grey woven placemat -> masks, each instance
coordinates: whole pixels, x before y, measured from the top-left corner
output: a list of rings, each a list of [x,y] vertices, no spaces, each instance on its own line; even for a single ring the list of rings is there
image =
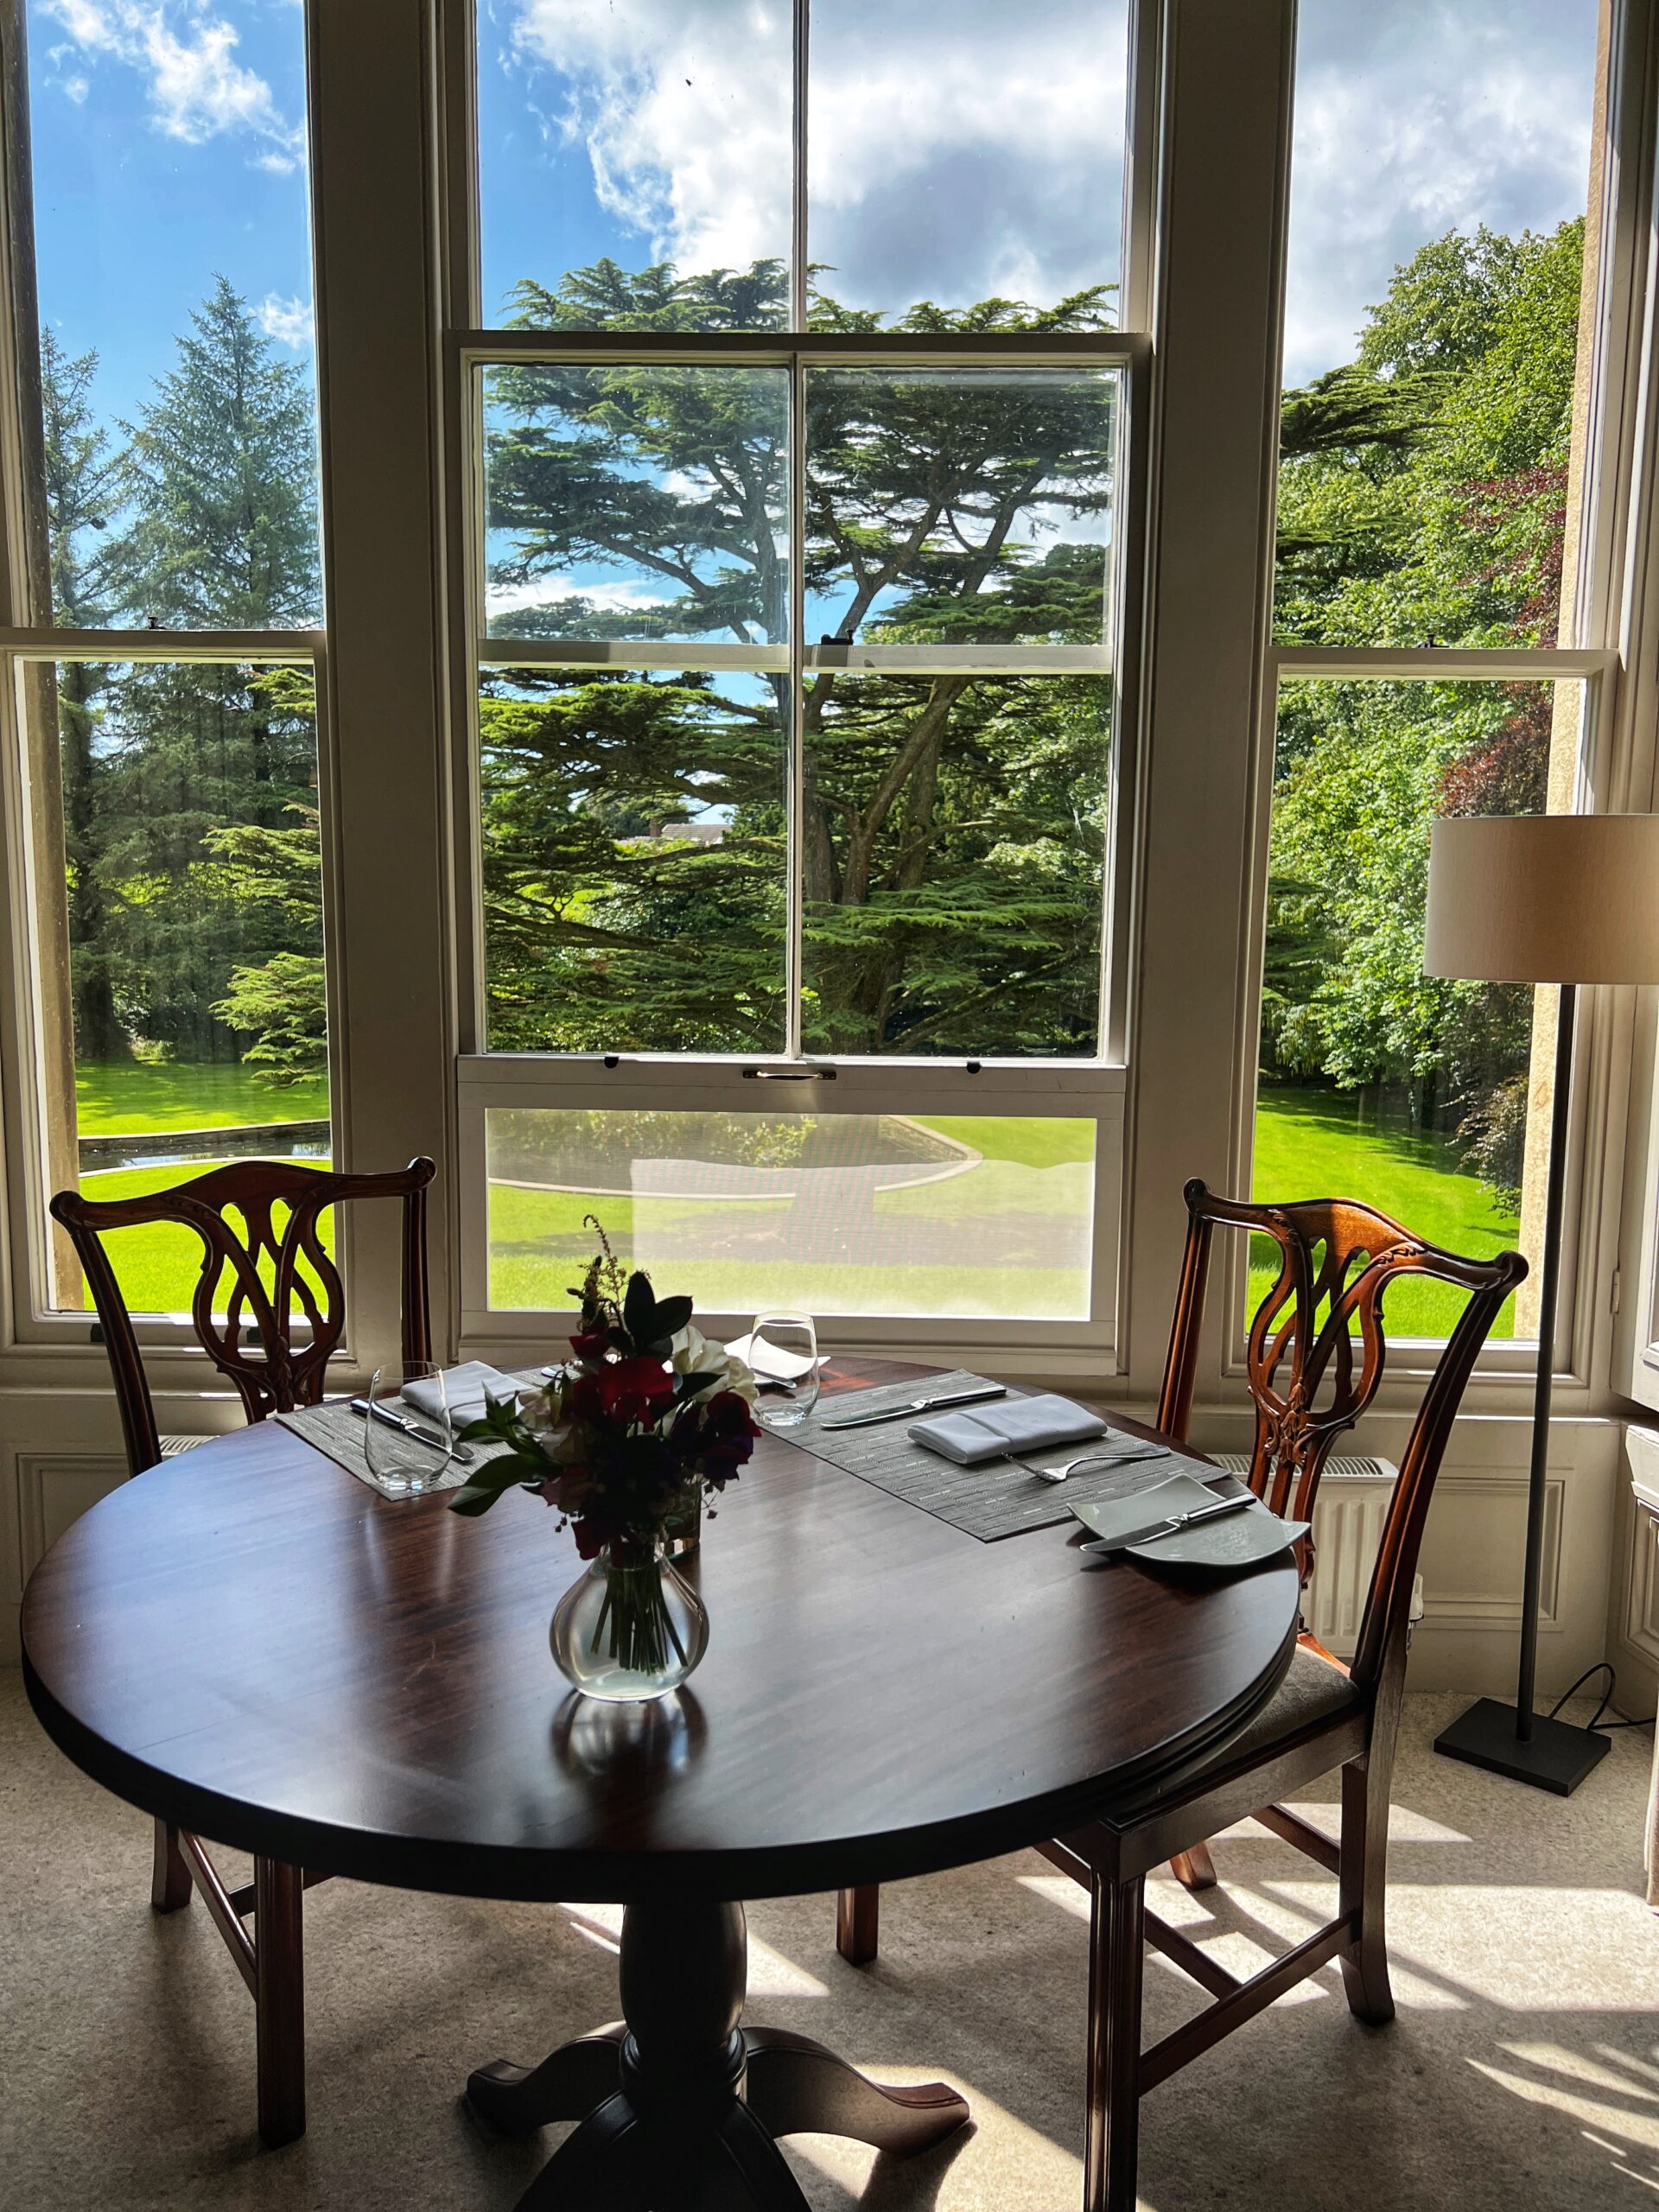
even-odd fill
[[[1022,1467],[1003,1460],[965,1467],[909,1440],[906,1418],[865,1428],[825,1430],[824,1422],[930,1395],[969,1389],[987,1378],[959,1370],[928,1377],[924,1384],[885,1385],[824,1398],[803,1424],[781,1433],[806,1450],[982,1541],[990,1541],[1067,1521],[1072,1505],[1134,1495],[1184,1471],[1212,1481],[1221,1473],[1211,1465],[1173,1452],[1155,1458],[1136,1459],[1124,1466],[1081,1470],[1060,1485],[1041,1483]],[[1022,1454],[1030,1466],[1059,1467],[1090,1449],[1085,1441]]]
[[[416,1493],[389,1489],[369,1468],[365,1448],[366,1421],[351,1410],[348,1402],[335,1401],[289,1413],[275,1414],[274,1418],[383,1497],[400,1499]],[[471,1469],[453,1463],[443,1467],[428,1484],[428,1491],[453,1490],[464,1485]],[[507,1449],[504,1445],[470,1445],[473,1468]],[[541,1380],[539,1369],[514,1372],[512,1380],[534,1384]],[[441,1454],[435,1446],[429,1455],[435,1469],[439,1466]]]

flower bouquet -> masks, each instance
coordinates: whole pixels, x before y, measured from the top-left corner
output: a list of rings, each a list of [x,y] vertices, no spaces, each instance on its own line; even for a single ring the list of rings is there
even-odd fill
[[[514,1486],[537,1492],[571,1526],[581,1556],[594,1564],[563,1599],[552,1624],[553,1654],[563,1669],[589,1695],[620,1700],[660,1695],[690,1675],[707,1641],[707,1614],[664,1553],[669,1536],[739,1474],[759,1434],[751,1411],[756,1387],[752,1370],[695,1328],[690,1297],[658,1298],[645,1273],[624,1271],[595,1218],[588,1217],[601,1243],[580,1289],[580,1325],[571,1341],[574,1359],[518,1407],[492,1401],[464,1440],[509,1446],[478,1465],[450,1501],[451,1511],[477,1516]]]

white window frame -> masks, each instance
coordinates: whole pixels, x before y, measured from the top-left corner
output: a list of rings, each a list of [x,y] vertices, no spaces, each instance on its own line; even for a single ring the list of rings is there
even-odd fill
[[[327,694],[325,633],[315,631],[270,632],[71,629],[31,625],[0,627],[0,742],[6,765],[6,839],[19,863],[10,870],[3,1038],[5,1064],[19,1078],[6,1086],[6,1153],[22,1171],[10,1176],[7,1199],[13,1267],[12,1339],[22,1347],[61,1347],[101,1341],[92,1311],[54,1306],[47,1294],[52,1279],[45,1130],[47,1111],[41,948],[37,921],[38,863],[33,829],[37,815],[30,737],[21,707],[19,677],[23,667],[66,664],[307,666],[314,671],[327,986],[331,1041],[338,1033],[331,888],[334,823],[324,760],[322,723]],[[133,1315],[141,1344],[162,1351],[195,1351],[205,1361],[188,1313]],[[339,1100],[330,1080],[331,1146],[339,1144]],[[350,1226],[342,1219],[335,1234],[348,1241]]]
[[[1091,1263],[1093,1311],[1087,1322],[821,1315],[822,1340],[845,1351],[968,1357],[994,1354],[1007,1371],[1098,1376],[1116,1371],[1118,1310],[1117,1227],[1122,1196],[1125,1073],[1097,1064],[986,1062],[976,1074],[957,1062],[905,1061],[899,1070],[868,1060],[701,1058],[690,1064],[677,1056],[569,1056],[551,1079],[542,1056],[502,1053],[462,1059],[458,1098],[461,1194],[462,1344],[467,1355],[526,1364],[562,1333],[560,1311],[493,1309],[489,1306],[486,1116],[493,1107],[728,1112],[799,1109],[812,1115],[872,1114],[1091,1118],[1097,1127]],[[716,1335],[734,1335],[754,1319],[752,1311],[702,1313],[702,1324]]]
[[[1159,9],[1131,0],[1119,304],[1129,327],[1094,334],[824,334],[804,331],[804,0],[796,0],[791,331],[696,335],[485,330],[474,324],[480,296],[474,38],[471,0],[452,15],[446,47],[446,139],[452,176],[464,179],[447,226],[451,315],[469,317],[446,341],[452,729],[462,734],[453,788],[459,988],[455,1155],[462,1352],[529,1357],[561,1332],[561,1311],[493,1311],[488,1305],[488,1192],[484,1173],[484,1116],[491,1104],[640,1106],[696,1103],[713,1110],[754,1110],[753,1070],[780,1076],[834,1067],[835,1082],[813,1081],[812,1112],[1087,1115],[1097,1120],[1091,1309],[1087,1321],[937,1322],[899,1317],[827,1317],[824,1339],[838,1347],[977,1353],[1035,1373],[1116,1374],[1124,1254],[1122,1230],[1131,965],[1132,830],[1136,814],[1153,362],[1150,322],[1160,138]],[[491,665],[683,667],[690,653],[701,667],[788,670],[794,695],[816,669],[1016,675],[1089,673],[1112,685],[1110,798],[1102,891],[1100,1034],[1093,1057],[1038,1061],[901,1056],[817,1061],[801,1050],[798,913],[791,911],[785,1048],[778,1055],[500,1053],[485,1050],[484,932],[480,879],[479,672]],[[484,617],[480,372],[500,361],[589,362],[639,359],[783,365],[791,377],[791,644],[769,647],[525,642],[489,635]],[[814,367],[977,368],[1120,368],[1109,607],[1112,632],[1096,645],[966,646],[807,645],[803,624],[804,380]],[[799,785],[799,708],[790,733],[791,804]],[[711,1316],[711,1325],[738,1325],[745,1316]],[[791,821],[791,886],[798,864]]]
[[[1574,810],[1582,810],[1604,782],[1617,713],[1621,656],[1606,648],[1339,648],[1289,645],[1269,649],[1260,702],[1256,743],[1257,781],[1248,966],[1252,985],[1241,1008],[1241,1046],[1234,1189],[1247,1194],[1251,1188],[1274,756],[1280,688],[1294,680],[1441,683],[1581,682],[1583,689]],[[1250,1319],[1246,1241],[1238,1237],[1230,1258],[1227,1311],[1228,1375],[1247,1372],[1246,1345]],[[1480,1356],[1480,1371],[1495,1376],[1535,1374],[1536,1340],[1490,1338]],[[1445,1339],[1389,1334],[1392,1371],[1415,1378],[1432,1371]],[[1574,1126],[1581,1128],[1592,1060],[1592,1040],[1586,1023],[1575,1038],[1573,1084]],[[1560,1357],[1571,1345],[1578,1260],[1576,1247],[1563,1253]],[[1580,1201],[1584,1168],[1581,1145],[1573,1145],[1567,1200],[1570,1217]]]

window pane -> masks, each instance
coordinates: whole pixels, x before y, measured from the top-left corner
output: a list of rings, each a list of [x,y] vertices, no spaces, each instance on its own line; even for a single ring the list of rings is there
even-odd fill
[[[944,677],[918,678],[820,675],[805,693],[803,810],[804,1044],[813,1052],[1091,1057],[1098,1049],[1103,869],[1110,735],[1110,687],[1102,679]]]
[[[1107,322],[1116,318],[1124,168],[1128,9],[1124,0],[813,0],[809,53],[809,243],[817,320],[832,325],[845,309],[929,328],[985,302],[1043,311],[1089,294],[1084,310]]]
[[[787,453],[790,375],[785,368],[632,365],[596,367],[528,365],[486,372],[484,422],[486,519],[486,620],[491,634],[515,637],[784,642],[787,639]]]
[[[29,10],[29,77],[45,478],[42,501],[52,572],[38,586],[58,622],[78,626],[308,627],[321,620],[302,10],[251,0],[219,0],[211,12],[173,0],[139,9],[35,0]]]
[[[1525,987],[1427,979],[1421,968],[1431,822],[1439,815],[1511,815],[1546,811],[1553,767],[1576,760],[1584,709],[1583,684],[1323,680],[1287,683],[1281,687],[1275,765],[1253,1194],[1266,1202],[1340,1194],[1373,1205],[1430,1241],[1481,1259],[1513,1247],[1533,1249],[1546,1164],[1555,995]],[[1389,1291],[1387,1322],[1395,1334],[1446,1336],[1464,1301],[1454,1289],[1402,1280]],[[1503,1337],[1531,1327],[1524,1287],[1519,1324],[1512,1300],[1494,1331]],[[1252,1254],[1252,1293],[1258,1298],[1274,1277],[1268,1251]]]
[[[520,669],[488,676],[480,701],[484,902],[490,1047],[507,1050],[778,1052],[785,1041],[785,747],[782,677]]]
[[[705,1313],[750,1313],[769,1305],[798,1305],[821,1314],[1083,1319],[1089,1317],[1096,1123],[1086,1119],[491,1109],[486,1115],[490,1203],[489,1298],[493,1309],[563,1311],[594,1241],[582,1217],[595,1213],[621,1260],[652,1272],[661,1290],[690,1294]]]
[[[722,0],[480,0],[478,73],[483,313],[487,325],[514,321],[540,327],[777,328],[787,322],[791,234],[791,10],[786,5],[733,7]]]
[[[1555,643],[1559,626],[1575,415],[1588,399],[1588,364],[1577,346],[1580,288],[1600,242],[1586,226],[1597,73],[1597,0],[1408,0],[1381,9],[1364,0],[1300,0],[1291,201],[1279,521],[1278,628],[1284,638],[1337,645]]]
[[[55,1096],[48,1071],[48,1116],[69,1127],[83,1194],[120,1198],[157,1190],[230,1158],[295,1157],[326,1163],[329,1150],[329,1095],[312,668],[67,662],[20,671],[22,710],[37,730],[55,731],[62,804],[62,849],[40,856],[41,949],[67,945],[73,1050],[73,1095]],[[125,1298],[136,1311],[188,1310],[202,1247],[188,1229],[138,1227],[116,1232],[110,1250]],[[77,1278],[65,1303],[86,1303]]]
[[[1110,634],[1110,547],[1122,372],[1116,369],[925,371],[852,370],[810,371],[807,380],[808,638],[898,643],[1103,642]]]

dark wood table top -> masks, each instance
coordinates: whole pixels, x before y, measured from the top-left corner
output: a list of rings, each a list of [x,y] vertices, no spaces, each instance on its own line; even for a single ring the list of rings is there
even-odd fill
[[[1243,1723],[1271,1693],[1288,1661],[1298,1623],[1298,1577],[1289,1560],[1205,1590],[1127,1564],[1084,1570],[1071,1523],[986,1545],[772,1435],[707,1524],[695,1573],[713,1625],[707,1658],[677,1699],[645,1708],[602,1707],[569,1697],[547,1649],[550,1612],[580,1567],[572,1540],[542,1502],[517,1491],[478,1521],[448,1514],[442,1497],[386,1502],[281,1426],[267,1423],[194,1449],[113,1491],[72,1526],[38,1567],[25,1595],[22,1628],[28,1692],[47,1731],[81,1768],[132,1804],[207,1837],[320,1872],[453,1893],[524,1898],[757,1897],[897,1878],[983,1858],[1060,1833]],[[871,1361],[836,1374],[842,1388],[931,1371]]]

